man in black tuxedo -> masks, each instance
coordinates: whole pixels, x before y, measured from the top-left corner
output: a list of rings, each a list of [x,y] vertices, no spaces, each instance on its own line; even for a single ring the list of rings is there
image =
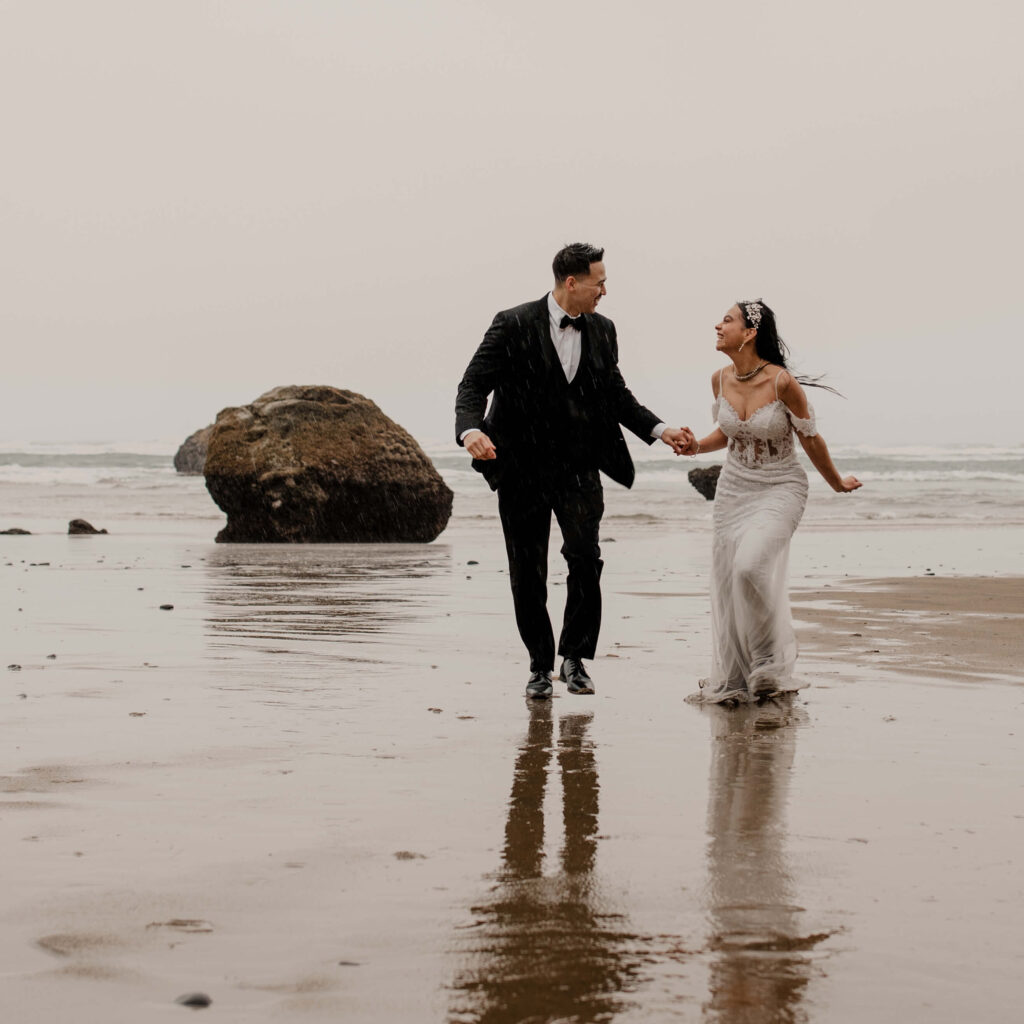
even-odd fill
[[[578,242],[560,250],[553,259],[554,289],[542,298],[496,314],[457,388],[456,438],[473,456],[473,465],[497,492],[499,513],[505,537],[517,627],[531,657],[527,696],[538,700],[550,697],[556,647],[546,604],[548,548],[552,511],[563,533],[562,553],[568,563],[567,600],[557,652],[562,657],[561,676],[572,694],[592,694],[595,687],[582,662],[594,658],[601,617],[599,528],[604,506],[599,470],[628,489],[636,473],[619,425],[624,425],[648,444],[659,438],[681,455],[693,436],[687,428],[672,429],[636,401],[620,374],[615,326],[594,311],[607,286],[602,249]]]

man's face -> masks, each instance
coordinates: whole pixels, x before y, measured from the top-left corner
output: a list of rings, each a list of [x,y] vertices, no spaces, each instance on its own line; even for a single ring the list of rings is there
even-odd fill
[[[606,275],[603,262],[594,262],[589,265],[589,273],[585,276],[570,276],[567,280],[568,292],[576,313],[593,313],[596,309],[598,302],[606,293]]]

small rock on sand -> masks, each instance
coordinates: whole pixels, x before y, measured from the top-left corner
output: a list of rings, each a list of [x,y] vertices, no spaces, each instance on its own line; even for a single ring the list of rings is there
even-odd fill
[[[718,479],[722,468],[720,464],[715,466],[694,468],[688,472],[688,479],[692,486],[707,500],[714,500],[716,492]]]
[[[177,997],[175,1002],[181,1005],[196,1008],[204,1008],[209,1007],[212,1003],[212,999],[204,993],[191,993]]]
[[[97,529],[84,519],[72,519],[68,525],[68,535],[90,535],[107,534],[107,529]]]

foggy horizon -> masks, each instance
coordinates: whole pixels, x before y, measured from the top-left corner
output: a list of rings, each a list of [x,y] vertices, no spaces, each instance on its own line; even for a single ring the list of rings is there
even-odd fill
[[[455,386],[494,314],[549,291],[551,256],[566,241],[587,240],[605,247],[609,292],[598,310],[617,323],[623,375],[638,399],[671,424],[710,429],[711,374],[724,363],[714,350],[714,324],[736,299],[762,297],[773,307],[799,373],[821,374],[847,398],[811,394],[830,444],[1023,444],[1017,409],[1019,184],[1024,152],[1018,124],[1023,90],[1017,50],[1024,16],[1014,3],[864,3],[854,11],[799,0],[769,7],[748,0],[709,8],[658,2],[499,6],[456,0],[359,8],[333,2],[178,4],[55,3],[6,3],[0,48],[8,158],[3,199],[5,364],[1,442],[184,439],[226,407],[246,404],[276,385],[316,383],[360,392],[422,441],[452,441]]]

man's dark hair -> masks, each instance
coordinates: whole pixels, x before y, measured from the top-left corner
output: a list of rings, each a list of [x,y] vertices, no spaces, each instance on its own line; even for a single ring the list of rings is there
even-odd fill
[[[556,283],[564,282],[569,276],[580,277],[589,275],[590,264],[603,260],[604,250],[588,243],[579,242],[565,245],[555,256],[551,265]]]

